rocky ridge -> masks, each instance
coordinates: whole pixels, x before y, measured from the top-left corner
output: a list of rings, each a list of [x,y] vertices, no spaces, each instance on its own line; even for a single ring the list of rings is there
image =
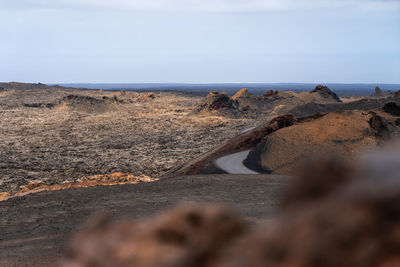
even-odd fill
[[[312,92],[303,92],[298,94],[293,92],[274,91],[270,90],[263,95],[256,95],[252,94],[245,88],[241,89],[232,97],[225,93],[221,93],[214,91],[210,93],[198,107],[194,110],[194,114],[211,114],[236,118],[240,117],[257,118],[257,119],[264,118],[272,118],[272,116],[277,116],[287,114],[289,110],[309,103],[320,104],[337,104],[341,103],[339,97],[326,86],[318,85]]]

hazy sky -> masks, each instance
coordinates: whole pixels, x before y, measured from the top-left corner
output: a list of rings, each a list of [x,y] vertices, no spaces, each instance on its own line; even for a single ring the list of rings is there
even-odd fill
[[[230,0],[0,0],[0,81],[18,81],[51,83],[74,82],[124,83],[147,82],[343,82],[400,83],[400,0]]]

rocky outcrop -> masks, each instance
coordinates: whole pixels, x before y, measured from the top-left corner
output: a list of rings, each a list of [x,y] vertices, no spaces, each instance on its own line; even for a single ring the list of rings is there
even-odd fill
[[[196,114],[202,114],[221,115],[229,117],[235,117],[233,118],[244,116],[239,109],[239,103],[231,98],[228,94],[223,92],[222,93],[215,91],[211,91],[202,102],[196,109],[194,112]]]
[[[329,100],[332,100],[336,102],[342,102],[338,96],[337,95],[337,94],[332,91],[326,86],[321,85],[317,85],[315,89],[310,92],[310,94],[316,94],[320,96],[321,98]]]
[[[268,120],[278,116],[287,114],[290,110],[307,105],[321,105],[334,104],[338,105],[342,103],[338,96],[327,87],[320,85],[310,92],[303,92],[298,94],[293,92],[268,90],[264,95],[258,95],[252,94],[245,88],[240,90],[231,98],[225,93],[212,92],[206,97],[202,103],[194,112],[196,114],[212,114],[233,117],[240,117],[244,116],[248,118],[252,118],[256,119],[261,118]],[[313,112],[303,116],[315,114],[317,112]]]
[[[381,87],[376,86],[378,87],[375,87],[374,94],[374,96],[381,97],[379,96],[383,96],[383,91],[379,88]]]
[[[373,94],[368,97],[373,98],[389,98],[395,96],[397,96],[395,95],[397,94],[390,91],[384,91],[380,89],[381,88],[377,86],[374,91],[374,94]]]
[[[269,90],[262,96],[269,98],[276,97],[278,95],[278,91]]]
[[[373,132],[377,138],[386,139],[388,139],[390,136],[390,129],[388,124],[383,117],[378,115],[376,112],[370,111],[369,114],[369,124]]]
[[[243,88],[237,92],[232,98],[234,100],[236,100],[240,98],[245,98],[250,96],[250,94],[247,89],[248,88]]]

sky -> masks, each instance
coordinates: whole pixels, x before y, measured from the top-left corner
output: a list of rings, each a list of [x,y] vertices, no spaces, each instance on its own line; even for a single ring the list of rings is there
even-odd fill
[[[328,83],[400,83],[400,0],[212,0],[0,0],[0,81],[40,82],[45,83],[167,83],[273,82]]]

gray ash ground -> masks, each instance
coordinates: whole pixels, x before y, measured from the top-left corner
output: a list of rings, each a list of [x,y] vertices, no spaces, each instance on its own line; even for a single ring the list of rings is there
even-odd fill
[[[191,111],[201,102],[203,97],[178,93],[151,93],[115,92],[96,90],[81,90],[53,87],[28,89],[24,88],[7,88],[0,93],[0,192],[16,193],[20,186],[33,182],[43,182],[49,185],[71,182],[85,176],[118,172],[156,177],[174,167],[211,149],[222,142],[234,136],[244,129],[257,125],[256,121],[249,119],[232,119],[215,116],[204,116],[190,115]]]

